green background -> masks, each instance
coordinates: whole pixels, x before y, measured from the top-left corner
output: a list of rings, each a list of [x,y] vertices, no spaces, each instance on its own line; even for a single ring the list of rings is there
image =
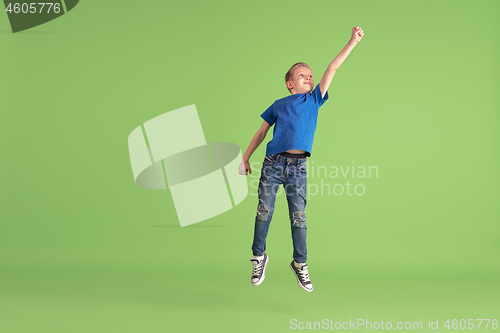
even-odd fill
[[[0,15],[1,63],[1,149],[0,328],[5,333],[172,332],[289,332],[291,319],[306,321],[364,319],[374,322],[422,322],[426,332],[429,318],[442,326],[447,319],[500,319],[499,166],[499,45],[495,23],[500,7],[499,1],[186,1],[88,1],[82,1],[68,14],[30,30],[12,34],[6,14]],[[351,179],[351,183],[364,183],[367,192],[361,196],[312,195],[307,205],[309,270],[315,289],[311,294],[300,289],[288,266],[293,256],[285,195],[279,195],[268,239],[269,265],[264,283],[257,288],[250,285],[253,226],[258,201],[251,186],[249,196],[233,210],[195,225],[180,228],[169,191],[140,189],[134,182],[126,142],[131,130],[153,117],[187,105],[196,104],[207,142],[222,141],[238,143],[244,152],[262,122],[260,115],[274,100],[288,96],[283,77],[293,62],[304,61],[311,65],[317,82],[328,65],[348,42],[353,26],[361,26],[365,34],[336,74],[329,89],[330,98],[320,110],[310,166],[378,166],[379,178]],[[257,166],[262,162],[271,133],[250,159]],[[320,184],[321,178],[309,177],[309,184]],[[343,179],[323,179],[328,183],[347,182]]]

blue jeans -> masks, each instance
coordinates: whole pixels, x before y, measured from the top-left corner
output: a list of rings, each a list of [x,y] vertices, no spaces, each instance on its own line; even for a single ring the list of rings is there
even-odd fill
[[[258,191],[259,202],[255,221],[254,238],[252,247],[253,255],[256,256],[264,255],[266,248],[266,240],[275,205],[276,194],[280,185],[283,184],[288,204],[292,238],[293,242],[293,257],[296,262],[301,263],[305,263],[307,259],[307,255],[306,236],[307,232],[305,211],[306,201],[307,176],[306,165],[306,158],[288,158],[277,154],[265,156],[261,173]]]

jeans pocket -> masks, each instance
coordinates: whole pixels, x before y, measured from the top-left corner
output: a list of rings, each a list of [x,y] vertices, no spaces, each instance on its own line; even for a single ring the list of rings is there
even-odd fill
[[[273,154],[275,155],[266,155],[263,164],[266,165],[271,165],[275,163],[276,163],[277,158],[277,154]]]
[[[297,166],[300,172],[303,173],[307,173],[307,171],[306,160],[302,160],[304,161],[299,161]]]

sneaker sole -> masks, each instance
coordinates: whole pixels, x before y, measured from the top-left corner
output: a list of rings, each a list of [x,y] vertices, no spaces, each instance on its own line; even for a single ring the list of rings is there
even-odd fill
[[[269,259],[268,255],[267,258],[267,259],[263,269],[263,274],[261,279],[255,283],[252,283],[252,285],[257,286],[259,286],[263,281],[265,277],[265,273],[266,269]]]
[[[314,290],[314,286],[312,289],[308,289],[304,287],[301,283],[299,278],[296,273],[293,267],[292,268],[293,263],[293,261],[290,265],[290,267],[295,276],[297,280],[297,282],[300,287],[307,292],[311,292]]]

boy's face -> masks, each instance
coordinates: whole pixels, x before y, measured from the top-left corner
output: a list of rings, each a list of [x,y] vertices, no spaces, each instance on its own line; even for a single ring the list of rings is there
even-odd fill
[[[313,90],[314,86],[313,73],[309,68],[304,66],[300,66],[294,70],[293,74],[291,78],[287,83],[287,87],[290,89],[292,94],[296,94],[298,93],[304,94],[309,92]]]

